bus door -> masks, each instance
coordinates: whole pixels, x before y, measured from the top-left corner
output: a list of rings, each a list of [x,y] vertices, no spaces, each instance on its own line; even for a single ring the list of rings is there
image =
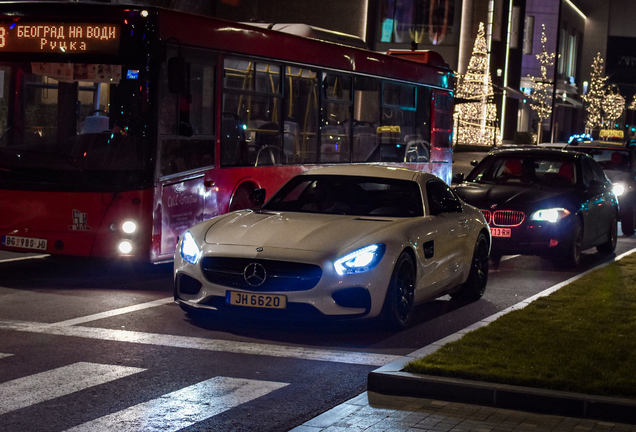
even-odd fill
[[[452,144],[453,122],[453,97],[451,93],[443,91],[433,91],[433,106],[432,125],[431,172],[439,177],[448,184],[451,184],[452,170]]]
[[[219,214],[216,193],[211,183],[206,186],[205,173],[215,167],[214,94],[215,68],[213,56],[198,50],[183,50],[181,55],[177,49],[169,49],[168,59],[162,72],[161,93],[159,120],[159,181],[156,189],[153,236],[153,261],[172,259],[178,237],[189,227]]]

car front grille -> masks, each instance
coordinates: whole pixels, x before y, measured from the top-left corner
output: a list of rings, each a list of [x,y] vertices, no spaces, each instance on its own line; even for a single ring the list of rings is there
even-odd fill
[[[311,289],[317,285],[322,275],[322,268],[317,265],[282,261],[243,258],[211,257],[203,257],[201,261],[201,267],[204,277],[211,283],[232,288],[258,292],[287,291],[303,291]],[[259,273],[257,278],[250,278],[256,265]]]
[[[518,226],[522,224],[525,219],[525,215],[522,211],[504,210],[498,210],[493,212],[489,210],[482,209],[481,211],[485,218],[488,224],[495,226],[512,227]]]

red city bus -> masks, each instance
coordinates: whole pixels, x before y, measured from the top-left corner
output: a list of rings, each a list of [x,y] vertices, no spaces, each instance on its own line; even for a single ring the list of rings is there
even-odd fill
[[[263,28],[162,9],[86,3],[26,3],[0,4],[0,248],[4,250],[80,256],[134,257],[155,263],[172,259],[178,235],[189,226],[222,213],[251,206],[250,193],[257,187],[275,191],[289,178],[315,165],[365,163],[394,164],[431,172],[450,183],[453,74],[438,54],[431,53],[409,60],[408,53],[395,52],[388,55]]]

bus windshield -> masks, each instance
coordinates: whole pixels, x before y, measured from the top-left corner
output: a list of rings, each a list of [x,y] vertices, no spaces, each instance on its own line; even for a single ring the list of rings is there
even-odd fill
[[[21,62],[2,62],[0,66],[0,184],[3,189],[78,191],[118,191],[138,188],[148,183],[150,158],[142,143],[140,131],[140,85],[126,82],[121,73],[134,74],[140,72],[127,70],[123,65],[107,64]]]

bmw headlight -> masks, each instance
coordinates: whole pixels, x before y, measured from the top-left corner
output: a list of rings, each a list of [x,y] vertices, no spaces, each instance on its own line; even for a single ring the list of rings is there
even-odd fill
[[[617,197],[623,195],[623,194],[625,191],[625,187],[623,184],[619,183],[615,183],[614,185],[613,183],[613,190],[615,194]]]
[[[375,267],[379,263],[383,256],[386,248],[385,244],[373,244],[352,252],[338,259],[333,263],[336,271],[339,275],[352,274],[365,272]]]
[[[181,245],[180,254],[183,259],[189,263],[195,265],[199,260],[201,256],[201,251],[192,234],[188,231],[186,231],[183,236],[183,239]]]
[[[535,211],[532,215],[530,219],[534,221],[545,221],[555,223],[559,221],[570,214],[569,210],[562,208],[553,208],[549,209],[544,209]]]

